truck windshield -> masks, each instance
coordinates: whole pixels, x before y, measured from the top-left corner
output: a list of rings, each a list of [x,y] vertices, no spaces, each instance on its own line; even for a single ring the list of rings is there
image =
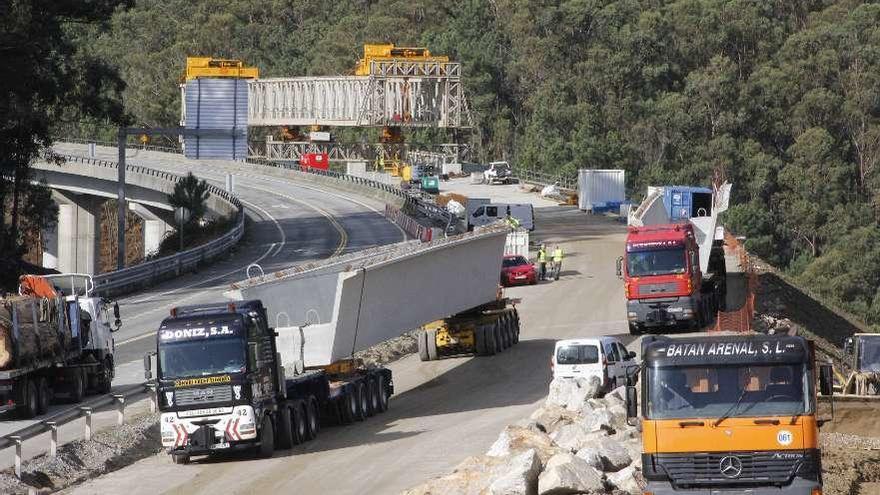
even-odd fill
[[[880,336],[873,337],[875,336],[863,337],[861,339],[860,346],[859,369],[862,371],[867,371],[880,372]]]
[[[243,340],[238,338],[226,338],[222,339],[196,340],[166,343],[159,343],[159,362],[160,378],[169,379],[209,375],[223,373],[237,373],[246,371],[246,347]]]
[[[686,261],[684,249],[680,248],[668,249],[644,251],[631,252],[627,254],[627,271],[629,275],[634,277],[685,273],[686,269]]]
[[[811,406],[807,400],[809,383],[805,379],[805,366],[801,364],[784,364],[761,365],[667,367],[648,368],[648,386],[647,414],[650,419],[717,418],[724,416],[733,417],[780,416],[793,416],[809,412]]]

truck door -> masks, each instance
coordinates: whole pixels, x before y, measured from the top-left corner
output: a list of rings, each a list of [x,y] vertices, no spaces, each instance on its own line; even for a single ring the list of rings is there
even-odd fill
[[[276,371],[275,362],[275,357],[272,344],[272,339],[267,324],[258,313],[252,312],[245,318],[248,329],[248,364],[254,403],[262,403],[274,399],[276,393],[275,386],[276,381],[275,376]]]

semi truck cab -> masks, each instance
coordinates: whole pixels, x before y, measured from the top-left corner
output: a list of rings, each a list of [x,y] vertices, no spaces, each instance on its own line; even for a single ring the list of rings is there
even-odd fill
[[[630,418],[642,418],[643,468],[648,485],[645,491],[655,495],[736,493],[790,495],[821,495],[822,481],[818,429],[822,421],[817,419],[816,408],[817,377],[823,394],[831,394],[832,382],[830,365],[822,365],[817,373],[812,344],[801,337],[752,335],[669,338],[663,337],[645,338],[642,349],[641,388],[642,403],[639,408],[635,386],[627,386],[627,408]]]
[[[157,331],[157,372],[159,407],[161,414],[161,434],[163,447],[180,457],[203,454],[222,449],[255,447],[257,440],[257,427],[267,414],[277,409],[277,394],[281,382],[275,354],[274,336],[266,323],[265,311],[258,301],[174,308]]]

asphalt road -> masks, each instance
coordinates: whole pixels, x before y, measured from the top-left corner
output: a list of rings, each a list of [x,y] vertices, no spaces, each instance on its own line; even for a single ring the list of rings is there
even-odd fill
[[[236,175],[236,193],[245,206],[249,221],[246,237],[232,255],[196,273],[188,274],[118,300],[124,325],[115,335],[117,372],[114,389],[143,381],[142,358],[145,352],[155,349],[155,330],[171,308],[176,305],[204,303],[223,299],[222,292],[230,282],[245,279],[245,268],[252,263],[259,263],[267,273],[299,262],[327,257],[404,240],[404,233],[381,215],[385,205],[374,200],[345,197],[336,192],[277,178]],[[193,161],[174,154],[138,151],[132,151],[127,159],[129,163],[181,174],[191,172],[223,188],[228,163],[220,161]],[[42,419],[46,416],[27,421],[0,420],[0,437]],[[87,156],[87,147],[83,145],[60,145],[55,147],[58,153]],[[98,147],[98,158],[117,161],[117,149]],[[59,405],[51,407],[48,417],[71,406]]]
[[[622,286],[615,274],[615,260],[624,247],[625,227],[611,218],[588,216],[570,207],[561,207],[506,186],[483,188],[462,183],[440,185],[444,189],[466,190],[474,195],[494,197],[503,201],[536,203],[537,228],[533,235],[537,240],[561,245],[567,254],[560,281],[507,290],[510,297],[518,298],[522,324],[521,343],[493,357],[459,357],[424,364],[413,354],[391,364],[397,393],[392,399],[389,411],[359,424],[324,429],[316,440],[294,449],[276,452],[272,459],[258,460],[242,457],[198,461],[186,466],[172,465],[168,454],[155,455],[69,491],[78,494],[108,493],[125,486],[128,495],[164,493],[278,493],[395,494],[432,476],[444,474],[469,455],[482,453],[492,444],[503,427],[530,414],[546,396],[550,379],[549,360],[555,339],[600,335],[619,335],[629,343]]]

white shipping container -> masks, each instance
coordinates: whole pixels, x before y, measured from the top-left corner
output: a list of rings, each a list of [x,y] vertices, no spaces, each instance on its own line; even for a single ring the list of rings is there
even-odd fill
[[[606,207],[611,203],[621,203],[625,201],[625,171],[612,169],[580,169],[578,173],[578,195],[579,209],[585,211],[592,211],[596,208]]]
[[[519,255],[524,256],[527,260],[529,257],[529,230],[522,228],[520,228],[510,232],[507,236],[505,244],[504,253],[506,255]]]

